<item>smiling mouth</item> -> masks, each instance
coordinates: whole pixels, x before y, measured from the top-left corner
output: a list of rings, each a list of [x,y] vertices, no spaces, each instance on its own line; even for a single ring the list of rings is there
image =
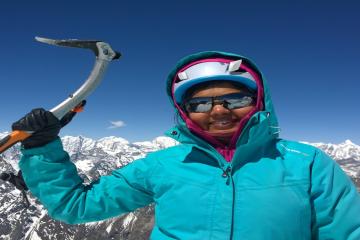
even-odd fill
[[[236,123],[236,121],[232,120],[216,120],[218,121],[214,121],[209,124],[214,128],[219,129],[228,129],[234,127]]]

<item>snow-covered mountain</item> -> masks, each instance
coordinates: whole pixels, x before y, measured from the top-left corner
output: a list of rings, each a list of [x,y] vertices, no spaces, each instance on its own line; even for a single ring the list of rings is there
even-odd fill
[[[79,136],[80,137],[64,136],[62,140],[64,147],[79,170],[83,177],[93,180],[97,178],[101,175],[105,175],[109,173],[113,170],[123,166],[138,158],[145,157],[147,153],[176,145],[176,141],[167,137],[158,137],[151,141],[131,143],[122,138],[112,136],[103,138],[96,140]]]
[[[342,143],[338,144],[324,143],[307,143],[321,149],[338,162],[343,169],[347,174],[353,178],[360,180],[360,146],[356,144],[349,140],[347,140]]]
[[[324,143],[308,143],[319,148],[323,150],[329,155],[336,160],[349,159],[351,158],[355,160],[360,161],[360,146],[357,145],[350,140],[347,140],[342,143],[338,144]]]
[[[25,239],[29,240],[66,239],[134,239],[139,240],[148,238],[153,225],[153,206],[146,207],[129,214],[105,221],[96,223],[77,225],[68,225],[52,219],[48,216],[47,212],[39,202],[29,194],[31,205],[28,209],[24,206],[21,193],[11,185],[0,181],[0,239]],[[96,140],[80,136],[76,137],[66,136],[61,138],[65,149],[69,154],[72,160],[76,165],[81,176],[88,182],[95,180],[100,176],[108,174],[113,170],[123,166],[139,158],[144,157],[147,153],[176,145],[176,141],[167,137],[159,137],[151,141],[131,143],[123,138],[111,136]],[[342,167],[354,180],[360,188],[360,147],[348,140],[340,144],[334,144],[314,143],[313,145],[320,148],[339,162]],[[17,162],[20,156],[18,144],[0,155],[0,171],[14,172],[18,170]],[[0,133],[0,139],[4,137],[6,133]]]

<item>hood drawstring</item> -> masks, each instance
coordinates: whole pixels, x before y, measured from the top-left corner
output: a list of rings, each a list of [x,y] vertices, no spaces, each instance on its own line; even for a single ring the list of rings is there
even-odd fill
[[[274,126],[276,125],[271,125],[271,122],[270,117],[271,113],[269,112],[267,112],[266,115],[269,127],[269,134],[274,135],[278,135],[281,131],[281,129],[278,125]]]

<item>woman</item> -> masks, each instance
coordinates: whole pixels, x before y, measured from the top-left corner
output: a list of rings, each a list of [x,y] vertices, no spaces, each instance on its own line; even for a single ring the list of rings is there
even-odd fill
[[[77,174],[75,165],[70,161],[57,136],[61,126],[51,113],[37,109],[13,125],[13,129],[37,131],[32,137],[23,142],[22,157],[20,164],[26,184],[48,209],[51,216],[68,223],[81,223],[100,220],[120,215],[155,202],[155,223],[151,239],[338,239],[360,239],[360,197],[351,181],[335,162],[318,149],[308,145],[279,139],[279,129],[266,82],[257,67],[249,59],[235,54],[220,52],[202,52],[183,58],[168,77],[167,91],[178,117],[178,124],[167,133],[182,144],[150,154],[145,158],[140,159],[87,186]]]

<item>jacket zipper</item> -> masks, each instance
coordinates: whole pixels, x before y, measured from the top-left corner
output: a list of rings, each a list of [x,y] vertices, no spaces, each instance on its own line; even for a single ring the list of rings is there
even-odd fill
[[[232,192],[233,190],[232,198],[233,196],[232,203],[232,214],[231,225],[230,240],[232,240],[233,239],[234,217],[235,198],[235,189],[234,182],[232,176],[232,168],[231,163],[230,166],[229,164],[225,170],[223,168],[223,172],[222,177],[227,178],[226,183],[226,185],[230,185],[230,181],[232,185]]]
[[[232,176],[230,176],[231,181],[232,185],[233,194],[232,207],[232,213],[231,228],[230,240],[234,239],[233,238],[234,226],[234,212],[235,208],[234,210],[235,206],[235,187],[234,182],[232,178]]]

